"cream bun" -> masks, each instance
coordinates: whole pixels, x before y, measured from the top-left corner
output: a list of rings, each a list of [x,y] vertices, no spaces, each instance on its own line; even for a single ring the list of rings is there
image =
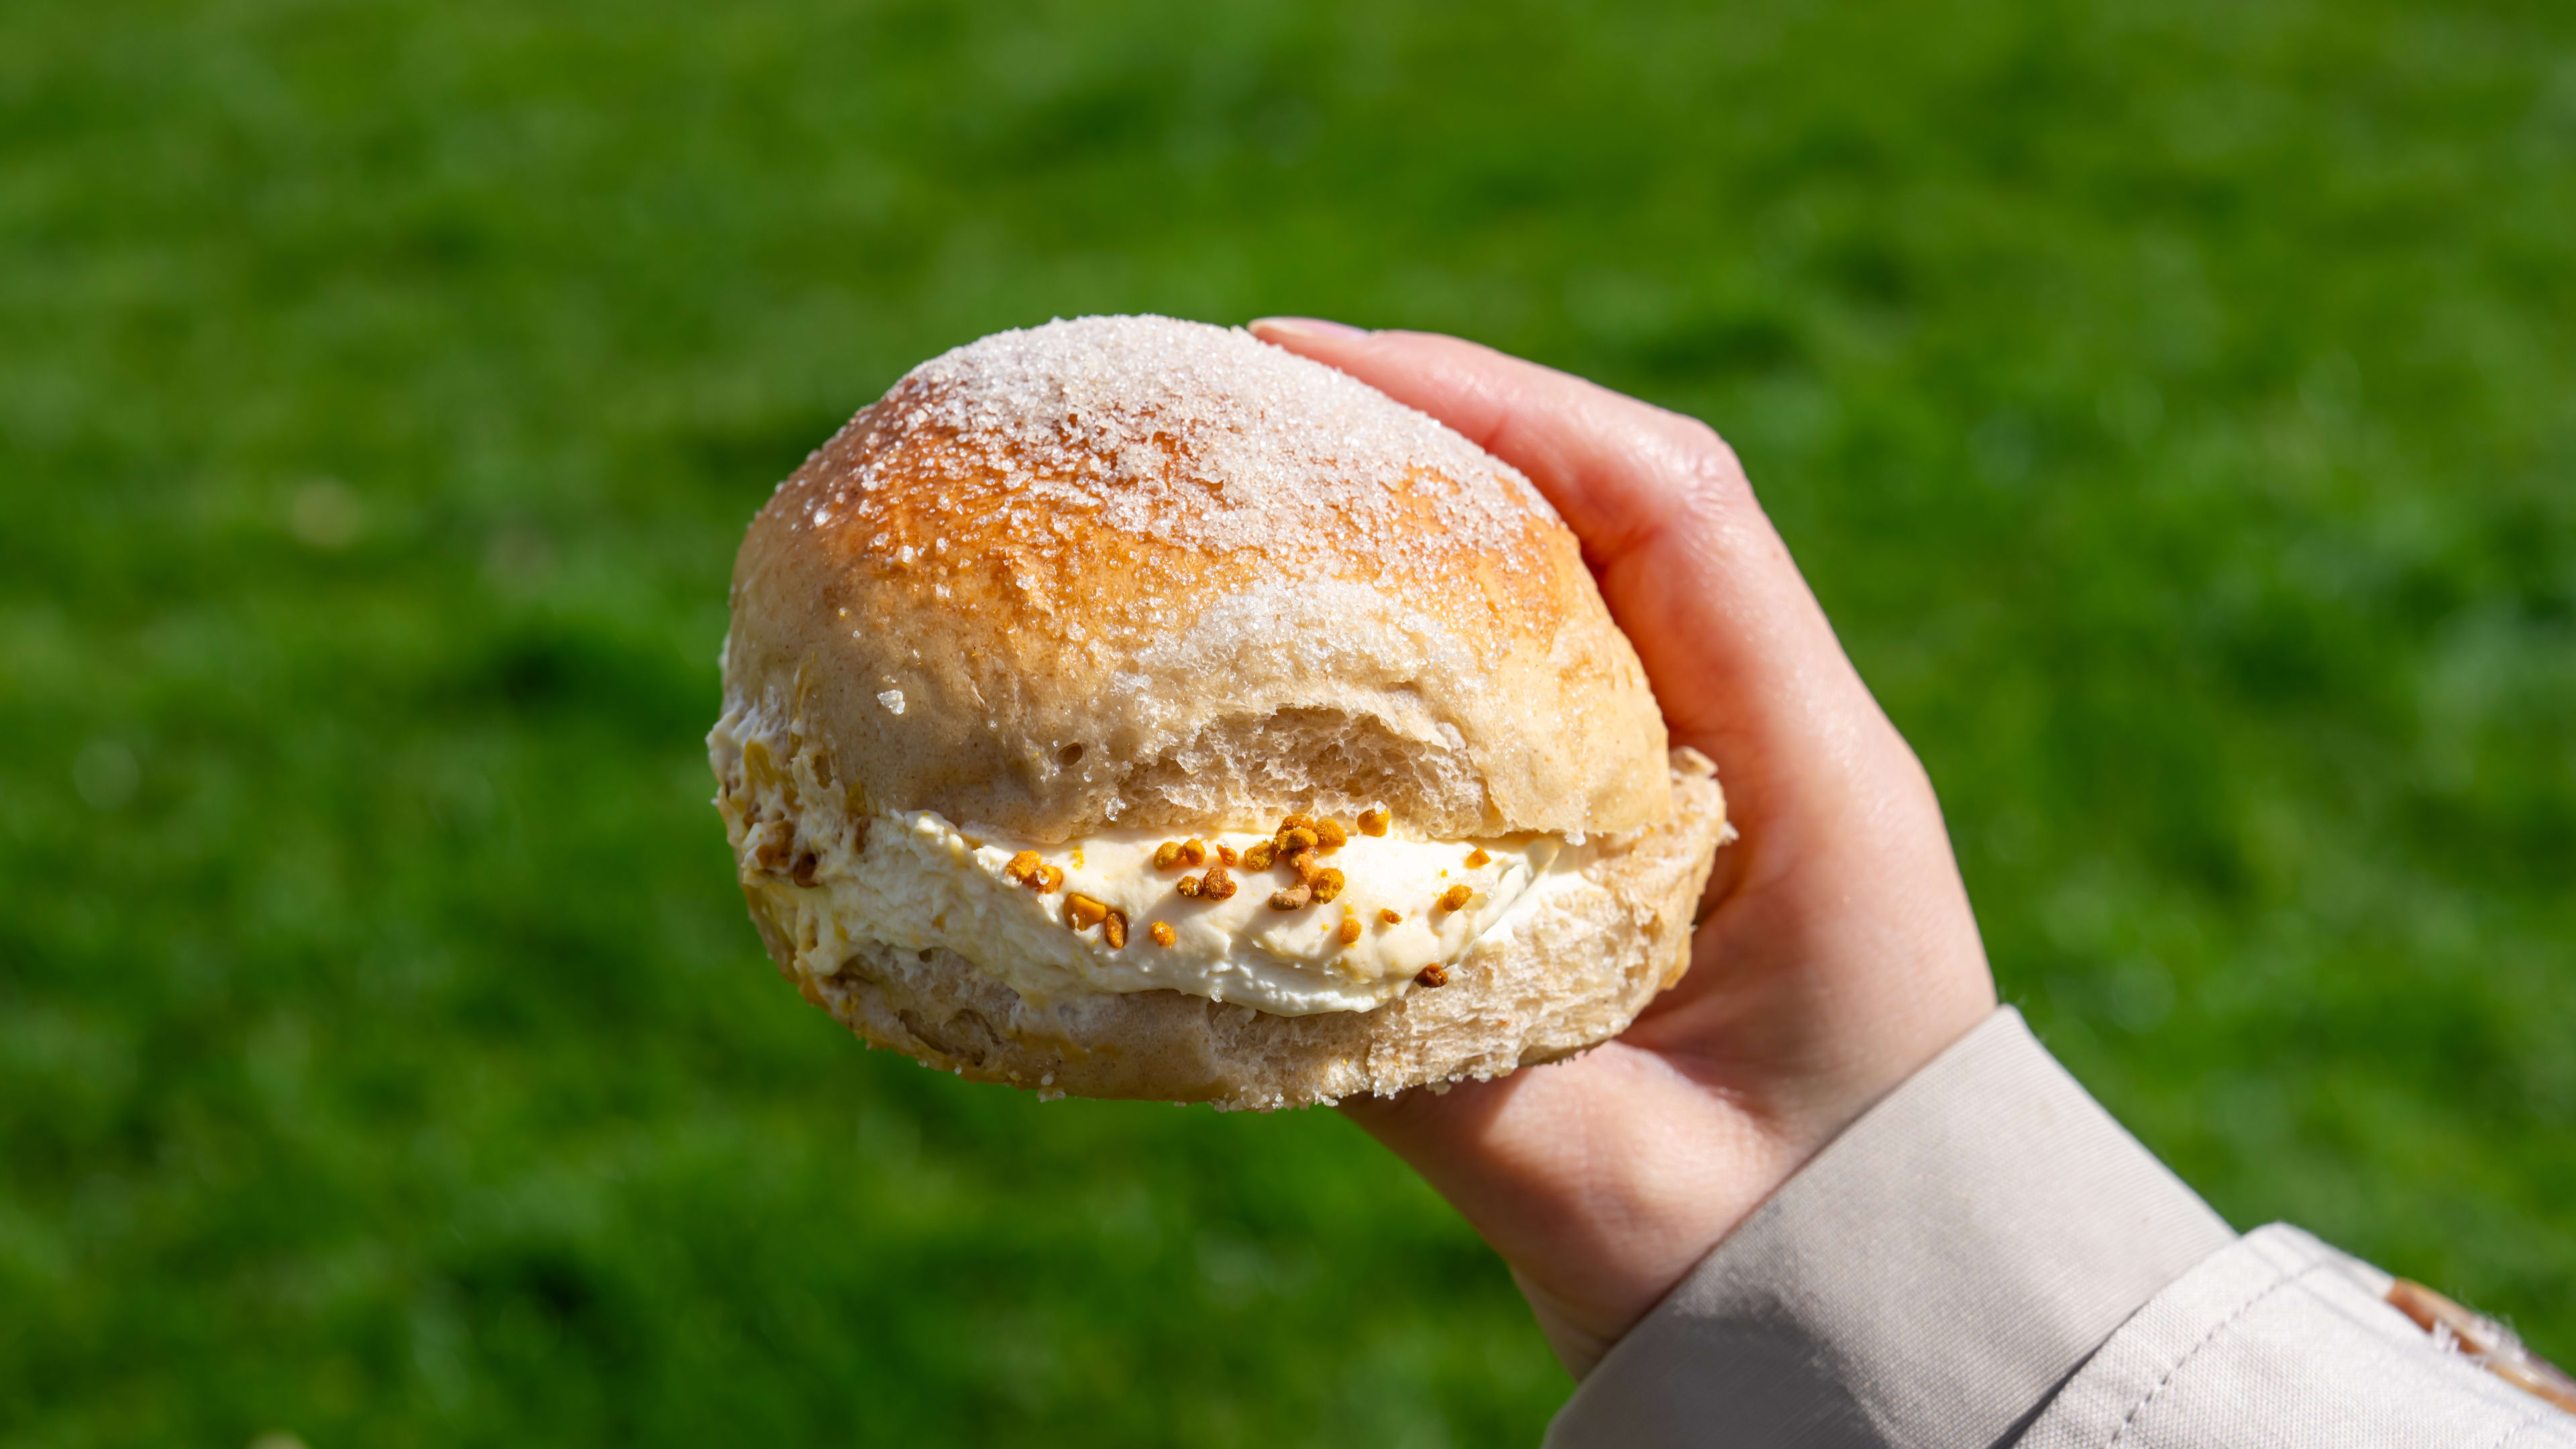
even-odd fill
[[[808,459],[756,517],[737,560],[712,761],[742,887],[771,956],[806,995],[868,1040],[965,1075],[1056,1093],[1275,1108],[1501,1074],[1614,1036],[1687,967],[1694,906],[1726,829],[1722,794],[1705,758],[1672,748],[1635,651],[1610,619],[1572,535],[1524,477],[1446,427],[1343,374],[1229,329],[1152,317],[1083,318],[988,337],[920,365]]]

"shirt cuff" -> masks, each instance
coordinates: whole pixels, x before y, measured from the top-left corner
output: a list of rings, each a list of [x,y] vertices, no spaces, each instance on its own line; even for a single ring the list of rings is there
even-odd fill
[[[1854,1123],[1730,1235],[1586,1377],[1549,1431],[1550,1445],[1990,1446],[2016,1432],[2124,1319],[2167,1283],[2235,1239],[2225,1223],[2107,1114],[2037,1042],[2016,1010],[2002,1008]]]

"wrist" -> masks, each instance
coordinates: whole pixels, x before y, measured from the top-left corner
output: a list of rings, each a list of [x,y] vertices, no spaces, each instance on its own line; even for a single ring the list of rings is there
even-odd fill
[[[1906,993],[1883,981],[1875,1012],[1849,1003],[1810,1003],[1792,1019],[1838,1026],[1810,1035],[1756,1011],[1739,1014],[1713,979],[1697,999],[1649,1016],[1622,1039],[1577,1058],[1450,1090],[1344,1103],[1344,1112],[1420,1172],[1506,1261],[1551,1346],[1578,1379],[1841,1132],[1994,1010],[1990,983],[1981,969],[1958,973],[1957,989]],[[1889,1009],[1911,993],[1912,1008]]]
[[[1391,1102],[1372,1099],[1344,1103],[1346,1114],[1424,1175],[1505,1261],[1559,1359],[1578,1378],[1822,1144],[1713,1090],[1664,1057],[1614,1042],[1582,1057],[1435,1094],[1426,1089]]]
[[[1681,1442],[1721,1404],[1731,1433],[1763,1444],[1814,1435],[1857,1443],[1996,1443],[2148,1295],[2231,1238],[2225,1225],[2100,1109],[2007,1011],[1998,1012],[1852,1123],[1738,1228],[1599,1363],[1556,1426],[1569,1442]]]

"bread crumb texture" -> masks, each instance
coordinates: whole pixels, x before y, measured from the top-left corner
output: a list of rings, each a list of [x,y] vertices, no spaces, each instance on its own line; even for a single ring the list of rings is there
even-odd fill
[[[1715,771],[1695,751],[1673,751],[1669,787],[1674,807],[1665,824],[1596,843],[1580,875],[1549,894],[1545,907],[1507,914],[1450,964],[1424,967],[1407,992],[1375,1009],[1283,1015],[1171,989],[1027,995],[953,950],[856,938],[819,953],[781,881],[746,865],[743,889],[770,955],[803,995],[873,1045],[902,1051],[936,1070],[1062,1095],[1210,1103],[1225,1109],[1275,1110],[1500,1075],[1576,1053],[1616,1035],[1689,968],[1696,908],[1715,852],[1730,835]]]

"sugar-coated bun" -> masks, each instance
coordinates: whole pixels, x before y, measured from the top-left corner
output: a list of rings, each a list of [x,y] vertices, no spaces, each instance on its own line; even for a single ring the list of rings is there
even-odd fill
[[[1632,647],[1610,620],[1571,534],[1524,477],[1446,427],[1345,375],[1230,329],[1153,317],[1083,318],[984,338],[917,367],[806,461],[759,514],[738,557],[725,671],[727,699],[815,732],[859,809],[925,809],[1047,842],[1103,827],[1256,827],[1298,808],[1347,813],[1381,803],[1421,834],[1458,839],[1520,831],[1618,833],[1664,822],[1673,810],[1663,721]]]
[[[772,955],[805,994],[869,1040],[961,1074],[1052,1092],[1274,1108],[1500,1074],[1607,1040],[1688,967],[1694,910],[1727,821],[1713,768],[1692,750],[1673,750],[1634,649],[1611,621],[1570,532],[1524,477],[1446,427],[1340,373],[1232,330],[1153,317],[1085,318],[986,338],[917,367],[806,461],[760,513],[737,559],[724,671],[726,720],[710,743],[747,900]],[[1505,910],[1446,970],[1368,978],[1404,989],[1373,1009],[1276,1014],[1175,989],[1013,991],[991,950],[947,912],[903,946],[894,928],[818,927],[817,892],[876,890],[900,812],[937,812],[977,851],[976,831],[1054,846],[1116,831],[1267,832],[1294,810],[1349,819],[1378,806],[1412,839],[1458,843],[1534,832],[1572,836],[1564,869]]]

